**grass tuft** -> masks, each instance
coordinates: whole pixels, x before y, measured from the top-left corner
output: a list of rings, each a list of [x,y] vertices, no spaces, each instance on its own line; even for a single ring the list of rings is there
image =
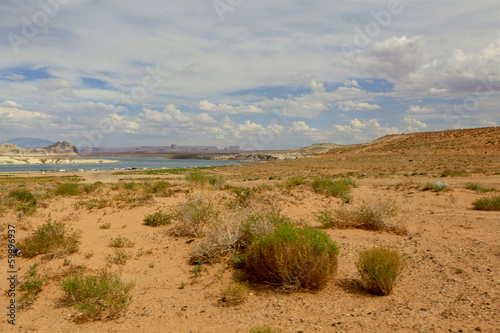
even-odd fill
[[[155,214],[150,214],[146,215],[143,221],[144,222],[143,224],[147,226],[156,227],[171,224],[172,217],[170,214],[164,213],[160,210],[160,211],[153,213]]]
[[[482,198],[475,200],[472,204],[476,210],[496,211],[500,211],[500,195],[490,197]]]
[[[360,275],[363,286],[370,292],[376,295],[390,295],[396,283],[397,278],[405,267],[405,259],[397,250],[388,248],[380,247],[382,248],[374,248],[366,250],[360,252],[356,266]]]
[[[54,194],[60,196],[75,196],[80,195],[80,188],[78,184],[72,183],[61,183],[63,184],[58,184],[54,191]]]
[[[120,312],[126,309],[132,301],[131,291],[136,284],[132,282],[127,283],[123,282],[119,276],[113,273],[104,270],[96,275],[84,275],[81,271],[72,277],[62,281],[62,289],[67,295],[68,300],[73,304],[74,308],[84,313],[84,318],[91,320],[101,319],[99,317],[108,318],[114,318]]]

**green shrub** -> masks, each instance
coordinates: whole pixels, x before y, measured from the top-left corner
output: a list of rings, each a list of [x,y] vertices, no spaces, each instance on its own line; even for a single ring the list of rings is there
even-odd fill
[[[291,188],[308,183],[307,180],[300,176],[292,176],[286,180],[285,185],[287,188]]]
[[[273,233],[276,228],[285,224],[293,224],[293,221],[287,216],[282,214],[280,209],[273,207],[272,209],[253,214],[246,217],[242,222],[240,227],[241,235],[239,241],[243,248],[247,248],[255,240],[265,235]]]
[[[336,274],[337,264],[338,247],[327,234],[322,231],[308,227],[297,228],[290,224],[284,224],[277,227],[272,233],[261,236],[250,245],[247,252],[247,268],[251,275],[261,280],[281,284],[283,288],[292,291],[300,288],[311,289],[322,288]]]
[[[225,184],[225,180],[221,177],[215,176],[211,176],[208,178],[208,182],[214,189],[218,190],[222,190],[226,188],[228,186]]]
[[[191,184],[197,185],[200,186],[204,186],[208,183],[208,179],[206,175],[202,172],[198,170],[190,172],[186,175],[186,180]]]
[[[55,256],[69,254],[73,253],[77,251],[80,243],[79,239],[81,234],[75,232],[71,233],[67,233],[65,229],[65,224],[61,222],[56,222],[52,223],[50,219],[49,219],[29,236],[20,242],[18,246],[23,252],[23,256],[30,258],[40,254],[49,254]]]
[[[109,246],[111,247],[120,248],[128,247],[132,247],[136,244],[123,236],[119,236],[115,238],[111,238]]]
[[[58,184],[54,191],[55,196],[56,195],[63,196],[76,196],[80,194],[80,189],[78,184],[72,183],[61,183],[63,184]]]
[[[248,288],[245,284],[232,281],[221,291],[221,298],[220,300],[222,304],[227,305],[238,305],[244,303],[248,296]]]
[[[127,308],[132,301],[131,291],[136,284],[132,282],[128,283],[122,282],[120,276],[104,270],[96,275],[84,275],[81,271],[72,277],[62,281],[62,289],[67,295],[67,299],[73,304],[74,308],[84,313],[84,317],[92,320],[99,319],[99,317],[109,318],[113,318],[120,312]]]
[[[465,170],[459,169],[458,169],[447,169],[443,171],[440,176],[442,177],[446,177],[451,176],[449,177],[466,176],[470,174]]]
[[[254,327],[250,329],[249,333],[280,333],[283,331],[280,329],[275,329],[268,325],[264,326],[260,326]]]
[[[36,204],[37,200],[35,196],[28,190],[26,189],[22,189],[24,190],[16,190],[12,191],[9,193],[9,197],[17,199],[19,202]]]
[[[329,228],[335,226],[336,223],[335,214],[333,210],[324,209],[326,210],[321,210],[317,213],[316,218],[316,222],[317,220],[321,224],[323,228]]]
[[[354,181],[349,178],[342,178],[336,180],[329,176],[323,175],[314,179],[311,185],[314,192],[324,194],[330,196],[341,198],[343,202],[348,203],[352,201],[351,190],[351,186],[355,186]]]
[[[170,183],[163,181],[159,181],[152,184],[146,183],[144,185],[144,192],[146,193],[150,193],[158,195],[165,194],[166,190],[172,185]]]
[[[190,196],[185,202],[178,206],[176,217],[179,221],[172,231],[173,234],[179,236],[198,237],[202,236],[204,226],[214,220],[219,214],[219,213],[214,207],[212,203],[200,194]]]
[[[495,192],[497,190],[494,188],[487,188],[479,184],[470,182],[463,187],[466,189],[472,190],[479,193],[491,192]]]
[[[476,210],[496,211],[500,211],[500,195],[490,197],[482,198],[475,200],[472,204]]]
[[[106,256],[106,261],[107,259],[108,264],[112,265],[113,264],[121,265],[125,265],[127,261],[131,256],[129,253],[121,248],[115,248],[112,254]]]
[[[236,206],[243,207],[247,207],[250,203],[253,198],[254,198],[256,190],[245,187],[235,187],[231,190],[236,194],[236,197],[234,203]]]
[[[356,264],[362,283],[367,290],[376,295],[389,295],[392,291],[396,283],[397,278],[405,267],[405,258],[396,250],[382,247],[380,248],[374,248],[366,250],[360,252],[359,259]]]
[[[25,279],[19,286],[19,291],[21,292],[21,296],[19,300],[21,304],[25,305],[29,305],[33,303],[38,297],[38,295],[42,290],[43,283],[45,279],[39,276],[37,270],[39,263],[29,266]]]
[[[144,221],[144,225],[149,226],[156,227],[170,224],[173,217],[169,214],[161,212],[163,211],[158,211],[153,214],[149,214],[145,216]]]

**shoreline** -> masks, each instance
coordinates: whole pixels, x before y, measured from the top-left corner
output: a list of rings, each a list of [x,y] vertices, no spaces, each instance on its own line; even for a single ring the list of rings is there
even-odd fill
[[[53,156],[41,156],[19,155],[0,155],[0,165],[34,165],[57,164],[107,164],[120,162],[117,160],[95,159],[89,159]]]

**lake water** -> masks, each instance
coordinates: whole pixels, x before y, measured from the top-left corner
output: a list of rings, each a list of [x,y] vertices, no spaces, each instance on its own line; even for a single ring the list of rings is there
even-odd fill
[[[120,162],[105,164],[46,164],[26,165],[4,164],[0,165],[0,172],[20,172],[39,171],[43,170],[48,171],[56,171],[63,170],[67,171],[88,170],[96,169],[99,170],[107,170],[133,168],[143,169],[180,168],[219,166],[252,163],[250,162],[228,161],[207,160],[185,159],[167,159],[160,157],[116,156],[79,156],[76,158],[83,159],[87,158],[92,159],[100,159],[117,160]]]

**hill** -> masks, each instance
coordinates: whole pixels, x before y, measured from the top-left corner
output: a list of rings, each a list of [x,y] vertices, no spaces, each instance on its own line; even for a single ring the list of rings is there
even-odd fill
[[[5,142],[13,144],[21,148],[28,149],[32,149],[44,147],[50,145],[54,143],[53,141],[49,140],[34,138],[16,138],[5,141]]]
[[[78,149],[65,141],[63,142],[57,142],[43,148],[30,149],[26,149],[22,148],[10,143],[4,142],[0,147],[0,155],[25,155],[36,156],[59,155],[78,155]]]
[[[388,154],[463,154],[467,155],[486,154],[496,154],[500,153],[500,127],[487,127],[485,128],[463,129],[432,132],[425,132],[405,134],[388,135],[377,139],[368,143],[330,150],[328,154],[341,154],[346,155],[369,154],[375,155]]]

